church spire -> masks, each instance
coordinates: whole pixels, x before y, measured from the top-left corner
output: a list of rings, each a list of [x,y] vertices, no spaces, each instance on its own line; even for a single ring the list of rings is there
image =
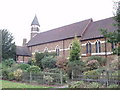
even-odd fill
[[[38,20],[36,14],[31,24],[31,26],[34,25],[38,25],[40,27]]]
[[[35,37],[39,32],[39,27],[40,27],[36,14],[31,24],[31,38]]]

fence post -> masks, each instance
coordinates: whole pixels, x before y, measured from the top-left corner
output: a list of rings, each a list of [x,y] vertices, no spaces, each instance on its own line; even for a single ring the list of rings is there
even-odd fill
[[[106,86],[110,85],[109,84],[109,73],[108,69],[106,73],[107,79],[107,85]]]
[[[73,69],[72,71],[72,77],[71,77],[73,81]]]
[[[62,70],[60,70],[60,76],[61,86],[63,83],[63,79]]]
[[[32,72],[30,72],[30,84],[32,81]]]

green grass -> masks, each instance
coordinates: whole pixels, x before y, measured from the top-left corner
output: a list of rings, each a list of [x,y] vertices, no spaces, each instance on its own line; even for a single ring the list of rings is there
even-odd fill
[[[33,85],[22,83],[11,82],[11,81],[0,80],[1,83],[2,81],[2,88],[53,88],[51,87],[40,86],[38,85]]]

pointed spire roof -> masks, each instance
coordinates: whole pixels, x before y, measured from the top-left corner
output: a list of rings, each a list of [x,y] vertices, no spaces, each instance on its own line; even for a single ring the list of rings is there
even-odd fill
[[[40,26],[36,15],[35,16],[31,24],[32,27],[32,25],[36,25]]]

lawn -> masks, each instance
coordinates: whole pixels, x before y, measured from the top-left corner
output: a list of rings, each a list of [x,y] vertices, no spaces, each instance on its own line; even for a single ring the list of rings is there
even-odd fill
[[[0,80],[1,83],[2,81],[2,88],[53,88],[51,87],[41,86],[37,85],[33,85],[22,83],[12,82],[10,81]]]

